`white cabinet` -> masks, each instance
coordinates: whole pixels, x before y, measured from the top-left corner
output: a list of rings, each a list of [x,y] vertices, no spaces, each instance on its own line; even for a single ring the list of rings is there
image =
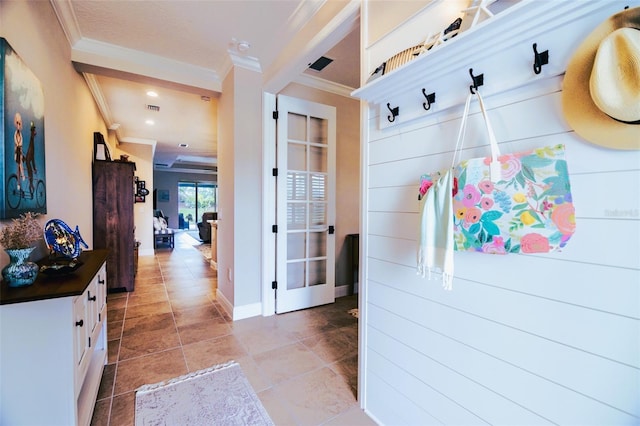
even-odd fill
[[[107,360],[106,299],[106,250],[82,252],[80,259],[84,264],[73,274],[63,277],[48,277],[41,274],[32,286],[21,288],[10,288],[3,283],[0,292],[0,425],[86,425],[90,423],[104,366]]]

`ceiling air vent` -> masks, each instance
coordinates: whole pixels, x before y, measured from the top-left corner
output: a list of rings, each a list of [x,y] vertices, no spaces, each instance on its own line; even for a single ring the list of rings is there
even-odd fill
[[[316,71],[320,71],[322,70],[334,60],[329,58],[322,56],[313,63],[309,65],[309,68]]]
[[[156,105],[152,105],[148,104],[147,107],[148,110],[152,111],[159,112],[160,108],[160,107]]]

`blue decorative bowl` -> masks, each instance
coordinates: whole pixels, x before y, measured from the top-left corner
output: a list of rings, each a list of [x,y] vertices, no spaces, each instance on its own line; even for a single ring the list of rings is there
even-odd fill
[[[78,257],[82,250],[81,245],[88,249],[88,246],[82,238],[80,234],[78,226],[77,225],[75,231],[70,228],[66,223],[59,219],[52,219],[45,224],[44,231],[44,235],[45,241],[50,251],[55,252],[65,257],[74,259]]]

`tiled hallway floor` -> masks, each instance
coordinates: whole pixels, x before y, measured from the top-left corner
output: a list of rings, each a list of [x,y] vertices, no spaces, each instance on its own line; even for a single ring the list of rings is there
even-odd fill
[[[231,321],[216,298],[217,274],[194,246],[197,242],[185,233],[178,233],[174,250],[157,248],[155,256],[140,257],[134,292],[108,294],[108,364],[105,368],[91,425],[125,426],[134,424],[135,389],[144,384],[155,383],[231,360],[238,362],[276,425],[375,425],[360,409],[356,401],[357,389],[357,320],[347,312],[357,306],[357,296],[340,297],[334,304],[286,314]]]

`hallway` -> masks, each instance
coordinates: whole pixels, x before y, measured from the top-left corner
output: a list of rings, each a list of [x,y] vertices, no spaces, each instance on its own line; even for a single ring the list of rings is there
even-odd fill
[[[157,249],[154,256],[140,257],[134,292],[108,294],[108,364],[105,368],[91,425],[125,426],[134,424],[135,389],[144,384],[154,383],[231,360],[238,362],[276,425],[375,425],[359,408],[357,401],[358,334],[357,321],[348,311],[357,307],[357,295],[340,298],[333,304],[271,317],[255,317],[234,322],[227,316],[216,298],[217,275],[194,245],[199,243],[185,233],[178,233],[174,249]]]

